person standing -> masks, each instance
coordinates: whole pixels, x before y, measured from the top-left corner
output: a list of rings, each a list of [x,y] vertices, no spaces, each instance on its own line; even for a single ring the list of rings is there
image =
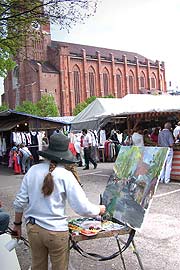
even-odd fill
[[[21,174],[21,168],[20,161],[20,157],[18,149],[16,146],[13,146],[11,150],[12,152],[12,160],[13,164],[14,174]]]
[[[22,173],[25,174],[29,169],[31,165],[31,161],[32,155],[28,148],[23,144],[20,144],[19,151],[21,158]]]
[[[74,142],[74,146],[76,150],[77,154],[77,156],[76,156],[79,161],[78,166],[80,167],[85,166],[84,153],[83,149],[83,145],[82,140],[83,142],[83,137],[82,133],[78,132],[80,133],[75,134],[74,137],[75,138]]]
[[[136,127],[135,129],[134,127],[134,131],[132,135],[132,142],[134,146],[144,146],[144,140],[142,132],[142,129],[140,127]]]
[[[152,141],[155,143],[156,146],[158,143],[158,139],[159,129],[160,128],[156,127],[154,128],[153,129],[153,130],[150,136]]]
[[[156,146],[156,143],[152,141],[150,134],[148,129],[144,129],[143,131],[143,135],[144,145],[147,146]]]
[[[123,131],[122,138],[122,145],[128,146],[132,146],[133,144],[132,138],[133,130],[131,129],[127,130],[127,129]]]
[[[178,125],[174,128],[173,133],[173,135],[175,139],[175,141],[179,139],[178,138],[180,133],[180,121],[176,124]]]
[[[158,137],[158,146],[163,147],[169,147],[169,151],[164,167],[161,172],[160,178],[160,182],[167,184],[170,182],[170,175],[172,167],[173,151],[173,149],[174,139],[171,131],[170,131],[172,127],[170,122],[166,122],[163,129],[159,132]]]
[[[96,205],[91,203],[87,198],[83,190],[74,176],[71,172],[65,169],[65,164],[75,164],[77,160],[68,148],[69,146],[69,138],[61,133],[57,134],[53,134],[50,138],[48,149],[37,152],[49,161],[34,165],[31,167],[24,177],[19,192],[16,196],[14,203],[15,214],[14,229],[19,239],[21,235],[21,228],[23,212],[25,219],[29,243],[30,243],[32,258],[32,270],[48,270],[48,254],[52,265],[52,270],[68,270],[69,248],[69,234],[67,217],[65,211],[66,198],[73,210],[80,215],[85,216],[95,216],[104,214],[106,209],[104,205]]]
[[[89,168],[89,162],[90,162],[94,165],[94,169],[96,169],[97,165],[96,161],[93,160],[91,156],[92,139],[90,134],[87,131],[87,129],[82,129],[82,133],[84,137],[83,138],[83,143],[84,153],[85,165],[86,163],[85,168],[82,169],[84,170],[88,170]]]

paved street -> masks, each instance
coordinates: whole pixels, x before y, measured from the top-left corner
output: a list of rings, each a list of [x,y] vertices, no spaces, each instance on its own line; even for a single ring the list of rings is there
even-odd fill
[[[153,201],[141,232],[137,232],[135,236],[135,242],[140,255],[145,270],[176,270],[180,269],[180,259],[179,261],[180,248],[180,182],[172,182],[168,185],[160,184],[154,197]],[[95,170],[91,167],[89,171],[83,171],[82,168],[78,168],[78,169],[84,189],[88,197],[92,202],[97,203],[99,202],[99,194],[103,192],[108,178],[112,171],[113,163],[99,163],[97,169]],[[0,198],[4,203],[4,207],[11,215],[11,226],[14,219],[12,205],[13,200],[22,180],[22,176],[13,175],[12,171],[1,165],[0,168]],[[94,269],[100,270],[123,269],[119,255],[116,259],[104,262],[98,262],[87,259],[83,257],[73,250],[70,257],[70,270],[87,270]],[[117,244],[115,238],[110,238],[95,240],[81,242],[80,245],[87,251],[96,252],[103,255],[109,255],[117,251]],[[28,248],[22,244],[17,250],[18,257],[22,270],[28,270],[30,265],[30,254]],[[132,249],[130,248],[124,252],[124,257],[127,270],[136,270],[140,269],[136,256],[132,253]],[[76,215],[68,206],[67,211],[69,216],[72,217]],[[25,227],[23,224],[23,234],[26,238]]]

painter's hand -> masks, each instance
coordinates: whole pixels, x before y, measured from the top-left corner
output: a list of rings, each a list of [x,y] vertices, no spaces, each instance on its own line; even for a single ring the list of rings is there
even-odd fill
[[[100,209],[100,211],[99,215],[103,215],[106,211],[106,206],[104,205],[99,205]]]
[[[13,230],[12,238],[16,238],[20,239],[21,235],[21,225],[14,225]]]

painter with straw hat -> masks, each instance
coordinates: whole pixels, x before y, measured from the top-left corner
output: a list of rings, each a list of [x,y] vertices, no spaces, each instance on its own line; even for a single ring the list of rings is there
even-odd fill
[[[32,259],[32,270],[48,270],[48,256],[49,254],[52,266],[52,270],[68,270],[69,246],[69,237],[67,217],[65,211],[65,206],[66,198],[74,211],[80,215],[85,216],[96,216],[105,212],[105,205],[94,205],[88,200],[83,190],[71,172],[65,169],[64,165],[78,162],[71,152],[68,148],[69,144],[69,139],[61,133],[51,135],[48,148],[43,151],[39,151],[39,155],[43,156],[47,161],[32,166],[24,177],[19,191],[14,202],[15,214],[14,231],[16,231],[19,238],[21,235],[21,228],[23,211],[26,224],[28,237],[31,249]]]

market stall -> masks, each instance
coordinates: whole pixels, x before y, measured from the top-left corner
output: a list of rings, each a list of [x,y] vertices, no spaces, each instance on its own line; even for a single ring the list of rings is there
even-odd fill
[[[45,135],[47,137],[52,134],[53,131],[57,129],[62,129],[69,127],[71,122],[65,121],[61,118],[57,118],[53,119],[53,117],[41,117],[25,113],[12,110],[8,110],[0,112],[0,163],[4,164],[8,164],[9,152],[13,145],[19,145],[23,143],[28,146],[34,157],[35,162],[38,162],[37,150],[39,150],[42,146],[42,139]]]
[[[141,118],[148,119],[148,121],[155,120],[153,121],[158,122],[159,117],[164,116],[164,117],[173,115],[174,118],[180,117],[180,96],[174,96],[166,94],[162,95],[135,94],[129,94],[122,98],[98,98],[90,104],[72,120],[71,125],[71,130],[81,130],[82,128],[93,129],[98,129],[103,126],[112,121],[117,122],[131,126],[136,120],[140,121]]]
[[[134,128],[136,125],[141,124],[145,129],[156,127],[163,127],[165,122],[170,121],[174,127],[180,119],[180,96],[173,96],[168,94],[160,95],[138,94],[129,94],[122,98],[117,99],[109,98],[98,98],[94,101],[79,114],[74,118],[72,122],[72,130],[81,130],[82,128],[93,129],[97,130],[108,125],[118,127],[121,131],[127,129],[129,130]],[[174,154],[172,170],[172,180],[180,180],[180,148],[176,145],[174,148]]]

